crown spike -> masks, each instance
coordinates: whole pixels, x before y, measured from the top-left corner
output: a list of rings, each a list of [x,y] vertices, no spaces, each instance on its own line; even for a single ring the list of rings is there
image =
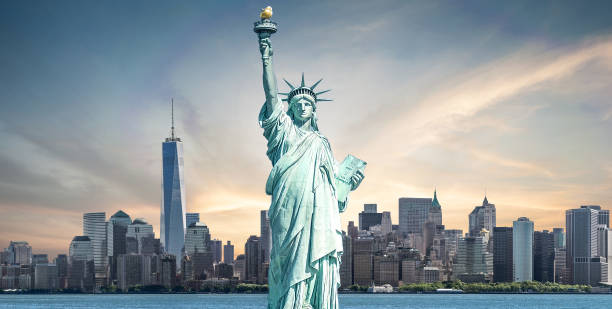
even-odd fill
[[[286,102],[290,101],[289,100],[285,98],[286,99],[280,99],[285,102]]]
[[[289,95],[289,93],[286,93],[278,92],[278,94],[283,95]]]
[[[304,73],[302,71],[301,86],[301,87],[305,87],[304,77]]]
[[[321,79],[311,86],[310,89],[314,91],[315,87],[323,80],[321,77]]]
[[[296,88],[289,82],[284,78],[283,79],[286,83],[291,89],[292,90]]]
[[[326,90],[319,92],[316,93],[317,96],[328,92],[332,90],[331,89],[327,89],[329,90]]]
[[[317,99],[317,101],[334,101],[331,99]]]

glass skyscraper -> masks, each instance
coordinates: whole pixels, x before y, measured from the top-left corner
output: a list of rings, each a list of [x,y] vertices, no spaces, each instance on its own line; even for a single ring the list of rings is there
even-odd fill
[[[517,221],[513,221],[513,234],[512,238],[513,262],[513,281],[518,282],[529,281],[533,280],[533,249],[534,223],[525,217],[520,217]]]
[[[181,255],[184,245],[186,222],[185,214],[186,210],[185,195],[183,145],[181,139],[175,136],[174,131],[174,123],[172,119],[171,137],[165,139],[162,145],[163,164],[162,167],[162,198],[160,227],[161,237],[161,242],[166,252],[176,256],[177,261],[181,260]]]

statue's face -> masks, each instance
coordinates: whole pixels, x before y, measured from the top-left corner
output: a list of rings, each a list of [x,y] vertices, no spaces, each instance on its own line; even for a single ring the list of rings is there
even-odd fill
[[[314,104],[315,102],[314,98],[306,94],[295,95],[291,100],[291,103],[294,119],[299,119],[297,120],[304,121],[310,119],[313,115]]]

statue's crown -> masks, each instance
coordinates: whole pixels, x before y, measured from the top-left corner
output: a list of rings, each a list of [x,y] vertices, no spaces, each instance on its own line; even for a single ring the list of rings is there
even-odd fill
[[[315,102],[324,101],[333,101],[330,99],[322,99],[317,97],[324,93],[331,91],[331,89],[318,92],[314,91],[315,87],[323,80],[321,79],[311,86],[309,87],[306,86],[304,80],[304,74],[302,73],[301,83],[299,87],[295,87],[284,78],[283,79],[287,85],[291,88],[290,92],[286,93],[279,93],[279,94],[287,96],[283,101],[290,102],[293,97],[300,94],[306,94],[314,98]]]

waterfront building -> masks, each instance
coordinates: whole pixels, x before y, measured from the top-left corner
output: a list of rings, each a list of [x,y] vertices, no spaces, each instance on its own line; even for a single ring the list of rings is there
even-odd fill
[[[138,285],[143,285],[143,260],[144,256],[136,254],[122,254],[117,257],[117,276],[118,288],[125,292],[131,287]]]
[[[482,205],[476,206],[473,211],[469,215],[469,236],[478,236],[483,229],[485,229],[493,234],[492,232],[494,227],[496,226],[496,209],[494,204],[489,203],[485,195]]]
[[[35,278],[34,288],[42,290],[54,290],[58,289],[58,272],[56,264],[43,263],[39,263],[34,266],[35,268],[35,274],[34,278]]]
[[[532,281],[533,279],[533,239],[534,225],[532,221],[525,217],[521,217],[513,223],[513,278],[515,282]]]
[[[441,272],[440,274],[440,269],[437,267],[423,267],[422,271],[423,273],[423,283],[432,283],[441,281],[440,278]]]
[[[223,244],[222,246],[222,241],[217,239],[212,239],[214,240],[210,240],[210,245],[214,263],[218,263],[221,262],[222,254],[222,250]]]
[[[57,268],[58,284],[58,288],[61,289],[67,288],[68,272],[68,256],[65,254],[58,254],[58,255],[54,260],[54,264],[55,264]]]
[[[493,271],[493,255],[488,252],[487,246],[489,235],[487,231],[482,231],[480,236],[475,236],[461,237],[458,242],[458,246],[457,253],[453,267],[453,280],[460,280],[464,282],[487,282],[492,279]]]
[[[554,282],[554,270],[555,248],[554,233],[552,233],[547,230],[535,231],[533,239],[533,280],[541,282]]]
[[[200,222],[196,222],[191,224],[187,229],[185,236],[185,255],[192,255],[198,253],[210,252],[210,233],[208,228],[205,223]]]
[[[373,264],[374,242],[373,238],[366,237],[353,239],[353,283],[361,285],[371,285],[373,279]]]
[[[251,235],[245,244],[245,276],[244,280],[251,283],[261,283],[260,273],[260,269],[263,263],[263,257],[260,238],[254,235]]]
[[[9,257],[8,258],[9,264],[13,264],[28,265],[32,263],[32,247],[25,241],[10,241],[9,245],[7,249]]]
[[[373,257],[373,277],[375,285],[380,285],[389,284],[393,286],[398,286],[399,280],[399,276],[400,272],[399,267],[400,262],[397,256],[393,254],[378,254]]]
[[[568,278],[568,271],[566,261],[567,255],[565,246],[564,248],[555,248],[554,251],[554,282],[558,283],[567,284],[571,283]]]
[[[494,247],[493,258],[493,282],[513,282],[513,227],[494,227],[493,240]]]
[[[94,252],[91,240],[88,236],[75,236],[71,242],[69,249],[68,283],[68,288],[77,289],[87,292],[93,291],[96,282],[95,279],[95,273]]]
[[[106,217],[105,212],[93,212],[83,214],[83,235],[89,237],[93,251],[95,270],[96,287],[100,287],[104,285],[106,281],[107,265],[108,260],[107,255],[106,228]]]
[[[225,263],[220,263],[215,265],[215,277],[217,278],[221,278],[232,279],[234,273],[233,268],[233,266]]]
[[[347,287],[353,284],[353,253],[352,238],[347,234],[344,231],[342,236],[343,244],[343,251],[341,259],[340,270],[340,277],[341,287]]]
[[[234,277],[236,277],[241,281],[245,281],[246,279],[246,256],[243,254],[239,254],[236,258],[234,262]]]
[[[167,288],[172,289],[177,285],[176,278],[176,272],[177,268],[176,257],[173,255],[165,254],[161,254],[160,260],[161,270],[159,271],[160,277],[160,284]]]
[[[186,200],[185,193],[184,170],[183,143],[180,138],[175,136],[173,114],[173,102],[172,104],[172,117],[171,136],[165,139],[162,145],[162,199],[160,224],[161,242],[165,251],[179,258],[182,256],[182,252],[184,245],[186,226]]]
[[[404,284],[418,283],[418,277],[417,273],[421,266],[421,261],[417,258],[407,258],[402,260],[400,264],[401,266],[401,279]]]
[[[565,248],[566,244],[565,237],[564,229],[562,228],[553,228],[554,242],[554,248]]]
[[[261,210],[260,213],[260,243],[263,256],[263,263],[269,263],[270,259],[270,253],[272,242],[272,237],[270,229],[270,222],[268,214],[268,210]]]
[[[234,263],[234,245],[232,245],[230,241],[227,241],[226,245],[223,246],[223,259],[224,263],[230,265]]]
[[[598,228],[602,222],[605,226],[606,213],[600,216],[599,211],[601,210],[599,206],[582,206],[577,209],[571,209],[566,211],[566,260],[568,271],[568,280],[575,284],[585,284],[594,285],[608,280],[608,267],[606,258],[598,255]]]
[[[200,222],[200,213],[186,213],[186,226],[188,227],[193,223]]]

